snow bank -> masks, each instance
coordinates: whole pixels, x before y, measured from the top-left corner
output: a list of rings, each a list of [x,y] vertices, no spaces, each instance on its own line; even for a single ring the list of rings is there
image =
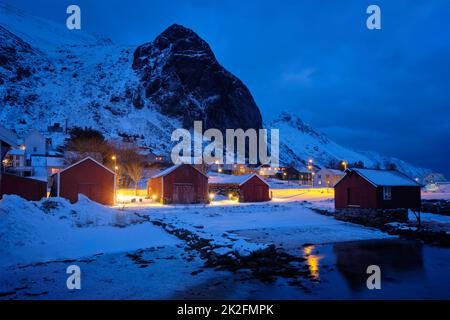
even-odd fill
[[[161,229],[147,222],[134,213],[112,209],[95,203],[82,196],[77,204],[71,204],[67,201],[59,198],[45,199],[38,202],[31,202],[14,195],[5,195],[0,202],[0,266],[22,263],[27,263],[57,259],[76,258],[92,254],[116,252],[156,246],[178,244],[178,240]]]

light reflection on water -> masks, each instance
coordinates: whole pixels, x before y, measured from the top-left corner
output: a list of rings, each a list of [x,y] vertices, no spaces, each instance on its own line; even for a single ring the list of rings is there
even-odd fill
[[[312,254],[313,250],[315,249],[315,245],[308,245],[310,246],[305,246],[303,249],[303,253],[306,258],[306,262],[309,269],[310,273],[313,278],[314,279],[319,280],[320,278],[320,261],[323,257],[323,256]]]

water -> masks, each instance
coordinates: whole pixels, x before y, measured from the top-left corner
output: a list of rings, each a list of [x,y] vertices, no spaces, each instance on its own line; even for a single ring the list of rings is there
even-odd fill
[[[291,254],[304,256],[313,281],[305,279],[300,281],[299,285],[288,284],[292,279],[280,279],[274,283],[265,283],[255,280],[247,280],[242,274],[232,275],[228,278],[218,277],[214,280],[189,289],[172,298],[241,299],[450,299],[450,249],[434,247],[417,242],[393,239],[346,242],[322,245],[312,245],[289,250]],[[368,290],[366,283],[368,276],[366,270],[369,265],[378,265],[381,270],[381,290]],[[216,280],[218,285],[211,286]]]
[[[302,254],[306,257],[311,274],[319,281],[312,287],[311,293],[304,298],[349,299],[450,299],[450,249],[434,247],[417,242],[394,239],[387,240],[375,240],[348,242],[334,244],[304,247],[298,250],[298,254]],[[369,265],[378,265],[381,270],[381,290],[368,290],[366,283],[369,276],[366,271]]]

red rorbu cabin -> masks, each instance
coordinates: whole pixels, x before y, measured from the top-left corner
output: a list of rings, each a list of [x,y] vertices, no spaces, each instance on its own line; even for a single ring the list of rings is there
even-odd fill
[[[345,175],[335,186],[335,207],[340,209],[345,208],[382,209],[396,209],[401,208],[419,211],[421,206],[421,185],[400,172],[392,170],[384,170],[358,169],[354,168],[345,170]]]
[[[209,199],[208,192],[208,177],[194,166],[189,164],[179,164],[168,168],[153,177],[148,181],[147,188],[148,196],[164,204],[179,204],[202,203],[208,203]]]
[[[233,176],[222,175],[210,177],[209,187],[211,192],[218,193],[227,196],[238,198],[240,202],[262,202],[271,200],[270,195],[269,186],[265,180],[256,174],[245,174],[247,175]]]
[[[114,205],[115,201],[116,176],[114,172],[102,164],[90,157],[87,157],[73,164],[53,175],[51,180],[51,191],[50,195],[56,197],[63,197],[67,199],[72,203],[77,202],[79,194],[83,194],[90,199],[101,204],[108,205]]]

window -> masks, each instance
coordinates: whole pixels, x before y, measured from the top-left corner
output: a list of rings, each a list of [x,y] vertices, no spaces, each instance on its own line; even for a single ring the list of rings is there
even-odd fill
[[[392,198],[391,192],[391,188],[390,186],[387,186],[383,187],[383,200],[391,200]]]

